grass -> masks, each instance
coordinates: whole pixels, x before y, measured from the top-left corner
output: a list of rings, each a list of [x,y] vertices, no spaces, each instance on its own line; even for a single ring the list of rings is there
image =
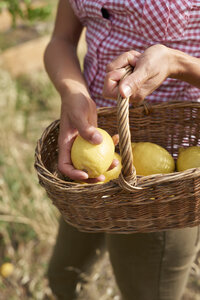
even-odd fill
[[[54,244],[57,227],[58,212],[51,204],[44,191],[39,185],[34,166],[34,150],[37,140],[46,126],[52,121],[59,117],[59,99],[49,80],[44,72],[38,73],[31,77],[22,77],[15,80],[5,71],[0,70],[0,117],[1,121],[0,134],[0,171],[1,175],[0,180],[0,243],[1,247],[0,264],[6,261],[13,262],[15,269],[12,278],[7,280],[0,278],[1,295],[5,295],[3,299],[13,300],[21,298],[24,299],[43,299],[44,295],[48,290],[47,282],[43,279],[45,274],[49,255],[49,248]],[[16,296],[16,284],[19,290]]]

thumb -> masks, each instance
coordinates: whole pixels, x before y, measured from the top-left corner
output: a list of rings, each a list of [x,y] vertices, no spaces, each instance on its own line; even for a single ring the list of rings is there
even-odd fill
[[[89,142],[93,144],[100,144],[103,140],[103,138],[101,134],[97,129],[97,128],[93,126],[88,123],[86,123],[78,128],[78,129],[80,136]]]
[[[136,96],[140,90],[143,84],[147,79],[146,73],[145,73],[141,70],[137,70],[127,77],[120,83],[119,87],[119,91],[122,97],[127,98],[131,96]]]

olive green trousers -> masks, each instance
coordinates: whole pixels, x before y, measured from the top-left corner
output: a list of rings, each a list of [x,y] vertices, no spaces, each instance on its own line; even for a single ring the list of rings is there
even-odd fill
[[[71,300],[76,299],[75,290],[80,271],[86,273],[91,267],[97,257],[97,249],[103,252],[106,246],[108,250],[116,281],[120,290],[123,300],[180,300],[183,294],[188,278],[192,262],[194,261],[199,248],[199,227],[171,230],[162,232],[127,234],[120,234],[84,233],[80,232],[66,223],[61,218],[56,244],[50,261],[48,273],[49,283],[52,290],[59,300]]]

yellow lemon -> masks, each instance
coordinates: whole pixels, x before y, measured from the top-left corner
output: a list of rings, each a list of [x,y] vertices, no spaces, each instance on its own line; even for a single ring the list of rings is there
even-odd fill
[[[6,262],[8,263],[3,263],[0,268],[0,274],[5,278],[6,278],[12,275],[13,271],[14,271],[14,267],[12,263],[10,263]]]
[[[179,150],[179,154],[177,160],[177,170],[179,171],[183,171],[191,168],[195,168],[200,167],[200,147],[198,146],[190,146],[192,147],[184,148],[180,148]]]
[[[134,148],[137,143],[135,142],[131,142],[131,144],[132,150]]]
[[[114,155],[114,159],[117,159],[119,162],[117,166],[112,169],[107,171],[103,174],[105,177],[104,183],[109,182],[111,180],[118,178],[121,171],[122,166],[121,163],[121,156],[117,153],[115,151]]]
[[[106,172],[110,166],[113,160],[115,148],[112,138],[105,130],[98,128],[96,129],[102,134],[103,140],[101,144],[95,145],[90,143],[84,139],[79,135],[76,138],[72,146],[71,153],[71,159],[73,164],[76,169],[83,170],[88,173],[89,178],[95,178],[102,174]]]
[[[119,154],[115,152],[114,155],[114,159],[117,159],[119,162],[117,166],[110,170],[106,171],[103,175],[105,176],[105,180],[103,181],[96,182],[95,184],[102,184],[110,181],[111,180],[118,178],[121,171],[122,166],[121,163],[121,158]],[[76,181],[77,183],[86,184],[86,182]]]
[[[153,174],[164,173],[170,173],[174,171],[175,167],[175,163],[173,158],[167,150],[160,146],[154,143],[146,142],[139,142],[133,145],[132,144],[133,162],[136,169],[136,174],[145,176]]]

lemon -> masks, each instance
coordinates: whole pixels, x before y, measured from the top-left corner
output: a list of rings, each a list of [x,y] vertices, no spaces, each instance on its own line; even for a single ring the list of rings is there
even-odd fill
[[[6,278],[12,275],[13,271],[14,271],[14,267],[12,263],[10,263],[6,262],[8,263],[3,263],[0,268],[0,274],[5,278]]]
[[[148,142],[139,142],[137,143],[133,143],[132,147],[133,159],[133,163],[136,169],[136,174],[145,176],[153,174],[164,173],[170,173],[174,171],[175,167],[175,163],[173,158],[167,150],[160,146],[154,143]]]
[[[190,146],[192,147],[184,148],[180,148],[179,150],[179,154],[177,160],[177,170],[179,171],[183,171],[191,168],[195,168],[200,167],[200,147],[198,146]]]
[[[76,138],[72,146],[71,153],[71,159],[73,164],[76,169],[83,170],[88,173],[88,178],[95,178],[102,174],[106,172],[110,166],[113,160],[115,148],[112,138],[106,131],[100,128],[96,129],[102,134],[103,140],[101,144],[96,145],[92,144],[84,139],[79,135]]]
[[[112,159],[117,159],[119,162],[117,166],[110,170],[106,171],[103,175],[105,176],[105,180],[103,181],[96,182],[95,184],[102,184],[110,181],[111,180],[118,178],[121,171],[122,166],[121,163],[121,156],[117,153],[115,151],[114,156],[114,158]],[[76,181],[77,183],[86,184],[86,182],[78,181]]]
[[[118,178],[121,171],[122,166],[121,163],[121,156],[117,153],[115,151],[114,155],[114,159],[117,159],[119,162],[117,166],[112,169],[107,171],[103,174],[105,177],[104,183],[109,182],[111,180]]]
[[[132,150],[134,148],[137,143],[135,142],[131,142],[131,144]]]

